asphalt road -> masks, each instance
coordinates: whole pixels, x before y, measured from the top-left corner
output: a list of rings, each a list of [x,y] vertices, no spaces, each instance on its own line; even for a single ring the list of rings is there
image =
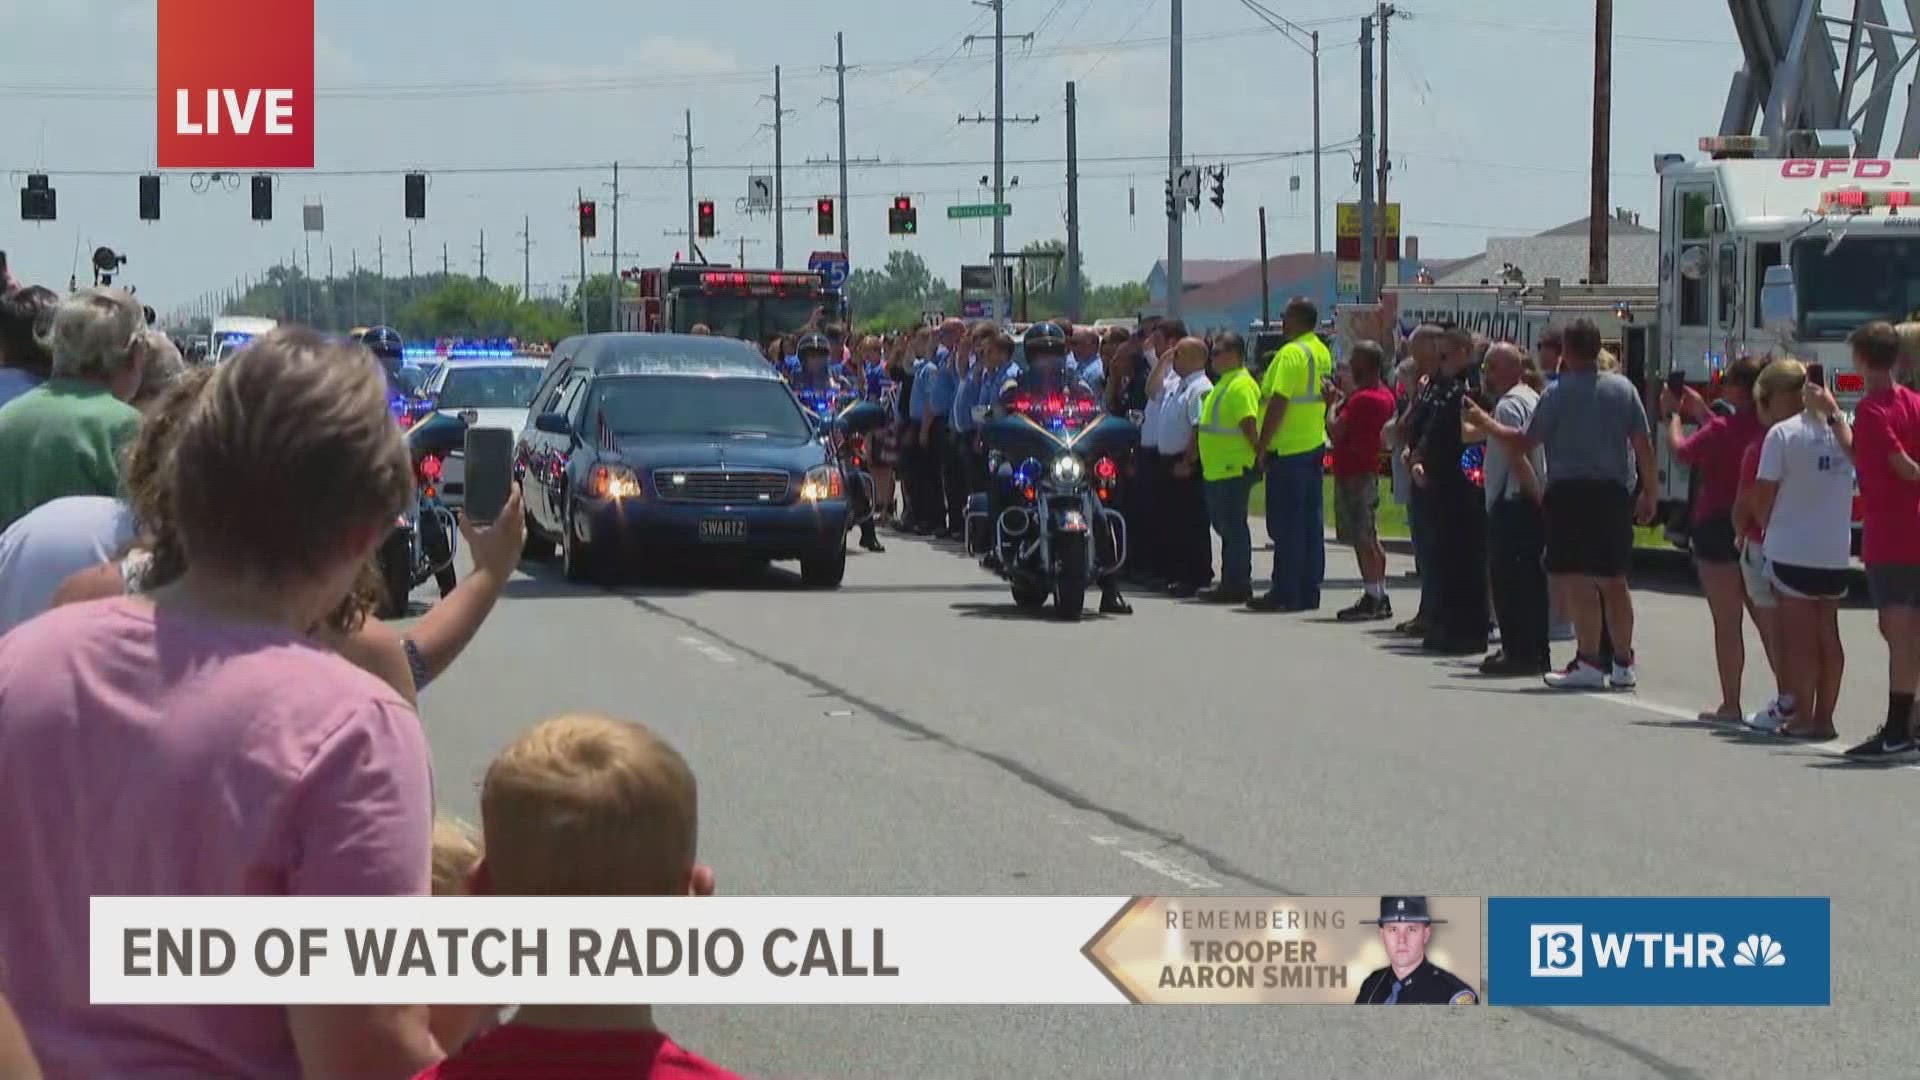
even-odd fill
[[[1160,599],[1137,600],[1135,617],[1062,625],[1018,614],[1003,588],[955,550],[891,537],[886,555],[856,555],[841,591],[809,593],[781,570],[598,591],[566,585],[552,568],[528,567],[464,658],[424,698],[443,809],[473,817],[475,784],[490,755],[529,722],[568,709],[593,709],[648,722],[687,753],[702,782],[702,850],[726,892],[749,894],[1831,895],[1834,899],[1834,1008],[1805,1010],[1182,1008],[683,1008],[663,1010],[662,1023],[683,1042],[750,1075],[833,1077],[1836,1077],[1914,1076],[1920,944],[1909,923],[1920,868],[1910,821],[1920,801],[1920,768],[1855,768],[1836,753],[1875,728],[1885,693],[1884,656],[1866,610],[1843,614],[1851,665],[1836,747],[1762,746],[1691,722],[1716,699],[1705,604],[1671,577],[1638,592],[1643,687],[1633,695],[1554,696],[1533,680],[1487,682],[1463,662],[1427,660],[1376,631],[1331,622],[1357,590],[1349,557],[1331,552],[1327,608],[1318,617],[1249,615]],[[1750,708],[1768,688],[1749,673]]]

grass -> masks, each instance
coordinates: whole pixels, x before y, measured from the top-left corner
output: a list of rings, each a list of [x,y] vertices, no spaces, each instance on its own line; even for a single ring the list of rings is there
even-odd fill
[[[1390,539],[1407,539],[1410,535],[1407,517],[1407,507],[1393,500],[1391,478],[1382,476],[1380,480],[1380,498],[1376,521],[1379,536]],[[1666,538],[1662,527],[1654,526],[1635,529],[1635,547],[1658,550],[1674,550]],[[1325,521],[1329,531],[1334,525],[1334,480],[1328,476],[1324,481],[1323,500]],[[1254,486],[1250,503],[1252,516],[1264,518],[1264,481]]]

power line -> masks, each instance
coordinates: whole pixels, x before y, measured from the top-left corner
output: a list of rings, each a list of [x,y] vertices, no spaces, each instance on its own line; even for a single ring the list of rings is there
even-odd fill
[[[1432,13],[1423,8],[1418,11],[1419,18],[1490,29],[1537,34],[1590,42],[1592,37],[1591,27],[1516,24],[1504,21],[1483,19],[1446,13]],[[1656,35],[1614,34],[1615,40],[1657,45],[1691,46],[1708,45],[1738,47],[1738,41],[1725,39],[1695,38]]]

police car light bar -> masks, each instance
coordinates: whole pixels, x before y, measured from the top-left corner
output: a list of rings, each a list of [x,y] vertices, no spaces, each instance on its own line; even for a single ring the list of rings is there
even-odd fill
[[[1822,193],[1821,207],[1822,211],[1837,210],[1861,212],[1884,207],[1891,211],[1914,206],[1914,193],[1907,188],[1868,189],[1850,187]]]
[[[752,289],[757,288],[817,288],[821,283],[820,275],[811,273],[732,271],[712,271],[701,274],[701,283],[708,288]]]

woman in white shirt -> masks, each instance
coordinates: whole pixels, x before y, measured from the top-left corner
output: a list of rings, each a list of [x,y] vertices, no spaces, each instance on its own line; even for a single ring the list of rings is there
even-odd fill
[[[1764,548],[1768,577],[1780,601],[1782,684],[1790,689],[1795,705],[1775,734],[1804,742],[1836,739],[1833,719],[1844,668],[1844,653],[1838,627],[1838,608],[1850,585],[1853,480],[1852,437],[1849,425],[1824,387],[1808,381],[1807,368],[1797,360],[1783,359],[1769,364],[1757,384],[1779,419],[1764,437],[1753,493],[1754,516],[1765,531]]]

